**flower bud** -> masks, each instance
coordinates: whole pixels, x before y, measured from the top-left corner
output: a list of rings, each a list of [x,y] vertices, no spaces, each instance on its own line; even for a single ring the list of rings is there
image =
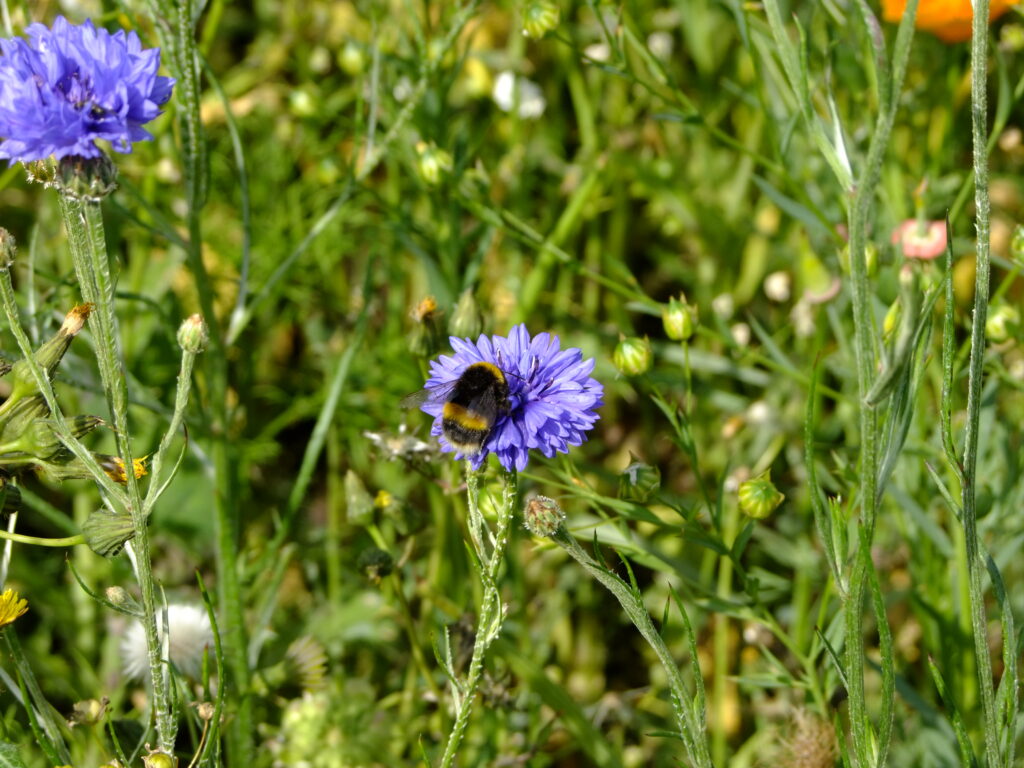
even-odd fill
[[[529,532],[540,537],[550,537],[555,535],[564,523],[566,516],[556,501],[546,496],[538,495],[528,499],[524,509],[524,525]]]
[[[692,336],[696,328],[698,317],[698,311],[696,306],[692,306],[687,303],[685,296],[681,294],[679,299],[670,299],[668,306],[662,310],[663,327],[668,338],[675,341],[686,341]]]
[[[878,249],[875,243],[868,241],[865,245],[865,255],[866,273],[868,277],[874,276],[877,270],[878,258]],[[851,269],[849,245],[847,243],[839,252],[839,260],[841,268],[844,273],[849,274]]]
[[[394,568],[394,559],[389,553],[382,549],[375,547],[369,547],[361,552],[357,560],[357,567],[364,572],[371,582],[378,583],[385,577],[391,574]]]
[[[626,338],[622,337],[613,354],[613,363],[619,372],[628,376],[640,376],[651,369],[653,355],[649,340],[645,336],[643,339],[635,337]]]
[[[209,341],[208,327],[202,316],[198,314],[193,314],[180,325],[177,335],[178,344],[185,351],[195,355],[204,351]]]
[[[1004,302],[1000,302],[989,311],[985,326],[986,337],[993,343],[1002,343],[1010,339],[1016,332],[1020,323],[1020,314],[1016,308]]]
[[[147,755],[143,756],[143,762],[144,768],[177,768],[177,758],[160,751],[154,751]]]
[[[523,34],[529,38],[539,39],[558,26],[560,19],[560,10],[558,6],[548,0],[530,0],[524,9]]]
[[[24,163],[29,180],[39,183],[48,188],[55,188],[66,198],[89,202],[99,202],[117,189],[117,167],[105,154],[101,153],[96,157],[85,157],[74,155],[68,155],[56,161],[52,158]]]
[[[1012,257],[1015,263],[1020,264],[1024,264],[1024,225],[1019,224],[1015,226],[1011,240],[1010,251]]]
[[[123,548],[125,543],[134,536],[135,531],[130,515],[112,512],[108,509],[102,508],[89,515],[82,527],[82,533],[88,546],[95,552],[104,557],[112,557],[118,554]]]
[[[756,519],[764,519],[780,505],[785,497],[772,483],[770,477],[770,469],[761,474],[740,484],[738,491],[739,502],[742,511],[750,517]]]
[[[417,169],[423,182],[429,186],[437,186],[452,171],[453,161],[451,156],[448,152],[437,147],[432,143],[421,142],[415,146],[418,156]]]
[[[70,453],[59,439],[51,420],[40,417],[28,424],[18,439],[8,444],[8,450],[20,450],[29,455],[44,461],[58,461],[62,458],[70,458]],[[80,438],[89,433],[105,422],[97,416],[79,415],[67,420],[67,425],[73,437]]]
[[[0,227],[0,257],[0,269],[8,269],[13,263],[16,252],[16,240],[10,232],[4,228]]]
[[[475,338],[483,331],[483,320],[472,289],[467,289],[460,295],[449,324],[449,332],[452,336]]]
[[[51,379],[74,338],[82,329],[93,309],[93,304],[85,303],[73,307],[67,314],[61,326],[55,335],[36,350],[34,357],[37,363],[45,372],[47,377]],[[38,391],[36,380],[26,359],[15,362],[10,371],[10,378],[12,385],[12,391],[8,400],[21,398],[30,392]]]
[[[440,319],[441,313],[433,296],[428,296],[423,298],[411,312],[410,316],[413,321],[413,325],[408,337],[409,350],[415,355],[425,357],[431,357],[439,350],[441,341],[441,330]]]
[[[366,62],[366,58],[360,45],[353,41],[348,41],[343,47],[338,55],[338,64],[345,73],[351,76],[355,76],[359,74],[364,70]]]
[[[619,480],[619,498],[640,503],[645,503],[660,489],[661,479],[660,471],[657,467],[645,463],[634,458],[620,475]]]
[[[117,586],[110,586],[105,591],[105,596],[108,601],[114,605],[119,607],[127,605],[132,599],[128,592],[123,587]]]
[[[901,303],[897,298],[889,307],[883,321],[883,335],[888,336],[893,333],[897,326],[901,315]]]

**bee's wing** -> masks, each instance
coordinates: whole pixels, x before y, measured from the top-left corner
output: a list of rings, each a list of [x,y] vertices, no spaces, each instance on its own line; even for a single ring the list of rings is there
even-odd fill
[[[425,388],[412,393],[402,398],[400,402],[400,407],[404,409],[410,409],[417,408],[426,403],[442,403],[447,401],[458,380],[430,388]]]

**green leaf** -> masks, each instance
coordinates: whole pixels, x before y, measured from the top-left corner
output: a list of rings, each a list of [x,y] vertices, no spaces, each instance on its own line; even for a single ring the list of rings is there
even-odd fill
[[[22,758],[20,753],[20,749],[17,745],[7,742],[0,742],[0,768],[25,768],[26,764]]]

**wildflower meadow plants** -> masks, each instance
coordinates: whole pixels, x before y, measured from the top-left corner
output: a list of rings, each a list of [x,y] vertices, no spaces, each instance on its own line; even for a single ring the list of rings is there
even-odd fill
[[[16,766],[557,766],[1016,766],[1020,753],[1019,683],[1022,467],[1024,203],[1024,22],[1015,3],[962,0],[524,2],[263,2],[252,5],[150,0],[137,5],[0,3],[0,300],[4,315],[0,379],[0,763]]]

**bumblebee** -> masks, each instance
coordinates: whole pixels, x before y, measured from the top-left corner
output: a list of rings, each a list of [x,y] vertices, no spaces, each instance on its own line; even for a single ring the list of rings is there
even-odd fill
[[[428,400],[444,401],[441,416],[442,434],[457,451],[467,456],[473,456],[481,451],[499,417],[510,411],[509,388],[505,373],[496,365],[486,362],[476,362],[467,366],[457,380],[449,384],[416,393],[402,401],[405,407],[416,406]]]

